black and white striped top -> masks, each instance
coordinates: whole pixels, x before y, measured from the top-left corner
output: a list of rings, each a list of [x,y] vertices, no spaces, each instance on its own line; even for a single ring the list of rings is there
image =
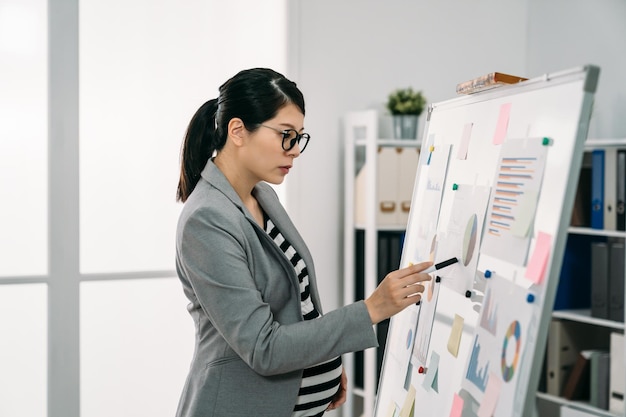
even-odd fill
[[[299,395],[291,417],[315,417],[322,416],[340,386],[342,367],[341,356],[308,368],[304,369]],[[301,305],[304,320],[310,320],[320,317],[320,313],[316,309],[312,302],[309,291],[309,282],[307,269],[303,260],[291,245],[284,237],[269,218],[265,215],[265,230],[285,254],[294,267],[300,283]]]

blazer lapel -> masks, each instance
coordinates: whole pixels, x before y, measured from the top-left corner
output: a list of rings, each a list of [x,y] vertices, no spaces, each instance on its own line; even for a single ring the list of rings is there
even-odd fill
[[[314,304],[322,315],[323,312],[319,298],[315,272],[312,256],[306,244],[294,225],[291,221],[288,215],[271,186],[264,183],[260,183],[254,188],[255,196],[263,208],[286,239],[294,248],[302,258],[306,264],[309,277],[309,285],[311,289],[310,293]]]

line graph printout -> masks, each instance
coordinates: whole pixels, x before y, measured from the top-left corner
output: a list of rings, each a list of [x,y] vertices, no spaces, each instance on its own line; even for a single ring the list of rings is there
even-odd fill
[[[527,138],[523,139],[509,139],[503,143],[488,209],[482,248],[482,253],[519,265],[525,265],[531,234],[530,227],[534,218],[543,177],[549,142],[546,138]]]

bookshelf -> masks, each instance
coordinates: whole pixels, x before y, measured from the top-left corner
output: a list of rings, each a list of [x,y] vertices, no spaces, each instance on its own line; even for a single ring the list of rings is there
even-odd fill
[[[614,332],[624,335],[625,317],[613,320],[605,318],[594,317],[589,308],[555,309],[552,314],[553,319],[559,320],[567,325],[575,326],[581,323],[585,331],[594,332],[600,331],[604,340],[599,342],[608,348],[610,344],[610,334]],[[624,410],[618,411],[607,410],[593,406],[586,400],[568,400],[553,393],[547,393],[548,389],[544,388],[537,393],[538,404],[544,404],[543,411],[540,405],[539,410],[540,417],[555,415],[556,410],[563,406],[573,407],[592,416],[626,416]],[[589,225],[570,227],[568,231],[568,236],[589,237],[589,246],[592,240],[599,240],[611,242],[626,242],[626,231],[620,230],[593,228]],[[588,139],[585,144],[585,153],[588,154],[599,149],[622,148],[626,149],[626,138],[620,139]],[[622,363],[626,362],[626,349],[615,353],[621,357]],[[616,377],[621,379],[622,386],[626,386],[626,373],[622,373]],[[594,275],[589,273],[587,285],[591,286]],[[550,349],[550,338],[549,336],[547,349]],[[561,281],[567,278],[562,274]],[[626,258],[626,251],[621,255]],[[547,365],[548,371],[553,368]],[[626,281],[626,275],[622,278]],[[591,256],[591,249],[588,254]]]
[[[379,189],[377,185],[379,172],[378,153],[381,148],[393,148],[397,150],[419,150],[420,142],[416,140],[406,140],[388,139],[379,137],[378,113],[374,110],[347,113],[344,118],[345,159],[344,170],[345,193],[344,212],[344,303],[349,304],[372,293],[384,275],[383,271],[395,269],[399,266],[403,233],[406,228],[406,221],[390,222],[386,220],[384,226],[377,217]],[[352,416],[372,417],[374,411],[379,370],[384,346],[387,320],[376,326],[380,347],[346,355],[344,361],[348,378],[348,397],[343,409],[343,416]],[[381,265],[381,249],[385,238],[397,249],[397,253],[390,250],[385,256],[386,265]],[[417,168],[417,160],[410,180],[412,185]],[[357,183],[358,172],[363,180],[359,187]]]

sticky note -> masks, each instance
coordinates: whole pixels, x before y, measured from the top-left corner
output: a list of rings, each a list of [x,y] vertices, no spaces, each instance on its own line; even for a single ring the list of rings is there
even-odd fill
[[[461,397],[456,393],[454,393],[454,396],[451,409],[449,416],[450,417],[461,417],[463,408],[464,402],[463,398]]]
[[[489,417],[493,416],[501,390],[502,382],[498,375],[492,372],[491,371],[488,380],[486,389],[484,395],[477,412],[477,417]]]
[[[433,391],[438,393],[439,392],[438,387],[438,378],[439,372],[437,371],[434,376],[433,381],[431,385],[431,387],[433,390]]]
[[[544,278],[546,265],[551,251],[552,236],[546,233],[539,231],[536,240],[535,246],[527,266],[525,274],[525,277],[537,284],[540,284]]]
[[[426,370],[426,375],[422,385],[426,391],[430,391],[433,385],[433,383],[436,377],[438,372],[439,362],[439,356],[437,352],[433,351],[431,355],[429,364]]]
[[[411,413],[414,408],[414,406],[416,391],[415,387],[412,384],[409,388],[406,398],[399,415],[401,417],[408,417],[412,415],[412,413]]]
[[[510,111],[511,107],[511,103],[506,103],[501,105],[498,119],[493,139],[493,144],[498,145],[503,143],[506,136],[509,120]]]
[[[464,126],[462,134],[461,139],[457,153],[457,159],[462,160],[467,160],[467,155],[471,134],[473,123],[468,123]]]
[[[450,334],[448,341],[447,346],[448,351],[455,357],[457,357],[464,324],[464,318],[456,314],[455,315]]]

